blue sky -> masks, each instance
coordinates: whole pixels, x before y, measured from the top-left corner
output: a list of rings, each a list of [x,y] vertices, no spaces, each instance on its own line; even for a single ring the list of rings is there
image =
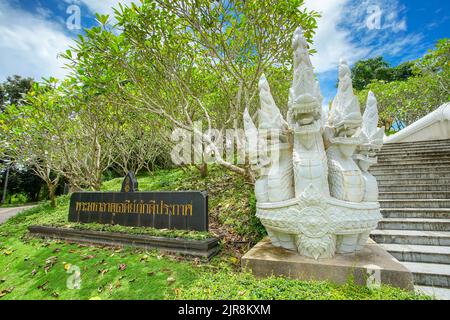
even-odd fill
[[[427,50],[432,48],[438,39],[450,36],[450,0],[445,0],[322,0],[305,0],[305,6],[322,13],[315,38],[314,46],[318,53],[311,58],[320,82],[325,105],[336,93],[337,66],[339,58],[343,57],[351,64],[357,60],[382,55],[393,65],[422,56]],[[80,9],[80,28],[88,28],[96,24],[94,13],[113,14],[111,7],[120,2],[128,4],[133,0],[0,0],[0,82],[9,75],[16,74],[38,78],[52,76],[63,77],[66,72],[62,67],[62,61],[57,58],[57,54],[66,50],[71,44],[72,40],[82,29],[69,30],[66,23],[71,14],[66,12],[72,4]]]

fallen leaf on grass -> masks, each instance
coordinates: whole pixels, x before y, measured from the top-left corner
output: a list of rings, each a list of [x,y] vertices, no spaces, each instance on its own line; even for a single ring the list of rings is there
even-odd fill
[[[38,271],[35,269],[33,269],[31,273],[32,276],[36,276],[35,275]]]
[[[50,269],[54,266],[57,261],[57,257],[56,256],[52,256],[45,260],[46,265],[45,266],[44,268],[46,275]]]
[[[239,264],[239,259],[233,256],[231,257],[230,258],[231,263],[233,263],[235,265]]]
[[[118,269],[121,271],[125,270],[127,267],[127,265],[125,264],[119,264]]]
[[[53,251],[53,253],[58,253],[62,250],[59,248],[55,248]]]
[[[59,297],[59,293],[58,292],[54,292],[50,295],[52,295],[52,297],[57,298]]]
[[[37,287],[39,289],[44,291],[48,288],[45,287],[48,285],[49,281],[45,281],[45,282]]]
[[[176,280],[174,279],[176,278],[170,277],[166,279],[168,280],[167,281],[169,285],[173,284]]]
[[[5,289],[1,291],[0,292],[0,298],[12,292],[15,288],[16,287],[12,287]]]
[[[89,260],[95,258],[95,256],[93,255],[84,255],[83,257],[82,255],[82,260]]]
[[[108,269],[104,269],[102,270],[98,270],[99,274],[100,272],[101,277],[103,277],[105,273],[106,275],[106,273],[110,271]]]
[[[175,288],[173,289],[176,296],[178,297],[181,293],[181,289],[179,288]]]

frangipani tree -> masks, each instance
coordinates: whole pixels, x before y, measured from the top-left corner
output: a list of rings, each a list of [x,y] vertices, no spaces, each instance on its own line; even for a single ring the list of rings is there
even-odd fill
[[[213,127],[222,133],[227,128],[239,128],[242,124],[240,115],[246,107],[250,110],[256,110],[258,81],[263,72],[269,77],[275,76],[280,77],[280,82],[288,82],[283,76],[290,67],[291,47],[291,35],[297,26],[303,26],[306,38],[311,41],[316,22],[317,13],[307,11],[301,8],[303,1],[276,1],[272,0],[256,1],[183,1],[143,0],[140,4],[127,7],[120,5],[116,12],[117,28],[119,33],[109,30],[107,16],[97,16],[102,25],[87,31],[86,37],[81,37],[74,48],[64,55],[77,80],[85,86],[94,87],[110,102],[128,109],[150,114],[166,129],[180,128],[200,135],[204,143],[213,151],[216,162],[235,172],[242,174],[248,172],[221,156],[222,146],[217,144],[207,132]],[[196,129],[193,124],[198,121],[202,122],[203,130]]]
[[[4,112],[0,114],[0,136],[5,143],[2,152],[14,163],[20,165],[25,165],[30,167],[36,175],[40,177],[47,185],[52,206],[55,206],[55,193],[61,174],[54,170],[62,161],[62,154],[60,153],[59,142],[55,134],[57,130],[52,124],[59,122],[60,118],[55,106],[55,100],[52,94],[54,81],[52,78],[47,86],[40,86],[35,82],[33,86],[34,91],[30,93],[25,104],[19,107],[15,105],[10,105],[5,108]],[[54,112],[49,112],[50,108]],[[40,91],[39,95],[36,91]]]

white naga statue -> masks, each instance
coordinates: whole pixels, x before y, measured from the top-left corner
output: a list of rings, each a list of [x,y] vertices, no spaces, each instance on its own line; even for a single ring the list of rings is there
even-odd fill
[[[287,121],[285,121],[272,96],[267,79],[262,75],[259,84],[261,107],[258,111],[258,127],[254,123],[247,109],[244,114],[244,126],[251,165],[256,177],[255,192],[257,203],[257,216],[265,227],[273,245],[297,251],[302,255],[314,258],[331,258],[336,253],[351,253],[361,249],[366,243],[371,232],[381,218],[378,200],[378,191],[376,179],[366,170],[376,162],[375,152],[382,147],[384,128],[377,128],[378,114],[374,93],[369,93],[365,113],[362,117],[357,97],[353,93],[349,67],[344,61],[340,61],[338,93],[332,104],[328,120],[323,118],[322,101],[319,84],[315,77],[309,55],[307,43],[300,28],[295,31],[293,39],[294,59],[294,76],[289,95]]]

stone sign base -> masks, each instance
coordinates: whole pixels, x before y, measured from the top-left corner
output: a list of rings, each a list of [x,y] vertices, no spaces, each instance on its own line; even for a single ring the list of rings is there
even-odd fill
[[[301,256],[296,252],[273,246],[269,238],[265,238],[256,245],[242,257],[241,262],[243,267],[251,270],[254,275],[258,277],[266,277],[271,275],[287,277],[304,280],[309,280],[328,281],[340,284],[346,283],[350,277],[353,277],[355,283],[359,285],[365,285],[376,286],[380,284],[386,284],[408,290],[414,290],[413,279],[411,272],[380,246],[370,239],[365,247],[360,252],[349,254],[337,254],[333,259],[322,259],[316,260]]]
[[[67,228],[62,228],[43,226],[29,226],[28,229],[31,235],[36,237],[60,239],[70,242],[77,242],[102,245],[117,246],[132,246],[150,249],[159,249],[166,252],[180,254],[184,256],[205,259],[209,260],[219,252],[218,238],[210,238],[203,240],[195,240],[176,238],[155,237],[155,236],[109,232],[71,229]]]

